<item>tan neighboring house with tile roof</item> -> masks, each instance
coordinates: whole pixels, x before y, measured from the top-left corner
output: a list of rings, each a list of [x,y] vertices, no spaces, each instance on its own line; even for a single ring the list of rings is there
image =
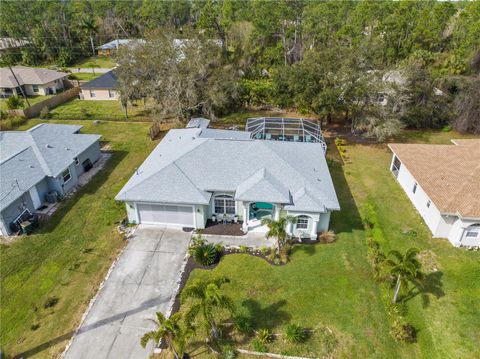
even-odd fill
[[[480,247],[480,139],[463,139],[461,140],[452,140],[452,144],[443,145],[431,144],[390,144],[389,147],[393,153],[390,169],[403,189],[430,229],[434,237],[447,238],[455,246]]]
[[[21,66],[13,66],[12,69],[15,75],[14,77],[12,73],[8,67],[4,67],[0,68],[0,97],[9,97],[13,95],[22,96],[22,93],[18,85],[19,83],[23,90],[27,96],[46,95],[56,94],[58,90],[64,89],[64,82],[67,78],[68,74],[66,73],[43,68],[36,68]],[[16,76],[18,82],[14,80]]]

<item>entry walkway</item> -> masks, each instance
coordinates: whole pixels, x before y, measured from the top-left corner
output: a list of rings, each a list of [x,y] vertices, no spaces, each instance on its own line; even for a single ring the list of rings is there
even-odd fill
[[[92,358],[99,359],[147,359],[153,347],[143,349],[140,345],[140,339],[144,333],[154,328],[154,324],[149,320],[155,318],[155,312],[160,311],[165,314],[171,309],[185,262],[184,261],[191,235],[179,229],[174,229],[150,225],[140,225],[113,269],[110,275],[101,289],[97,298],[65,354],[65,358],[70,359]]]

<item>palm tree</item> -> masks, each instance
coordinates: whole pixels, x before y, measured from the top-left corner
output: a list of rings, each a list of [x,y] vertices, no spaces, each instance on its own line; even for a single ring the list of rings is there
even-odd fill
[[[403,254],[396,250],[391,250],[388,254],[390,258],[387,259],[385,263],[391,267],[390,270],[391,274],[397,278],[393,300],[393,303],[396,303],[401,286],[407,288],[409,282],[416,282],[414,281],[422,276],[420,271],[421,263],[415,258],[419,250],[415,248],[410,248]]]
[[[201,314],[204,320],[207,331],[209,335],[216,339],[220,337],[221,334],[215,319],[216,312],[220,309],[227,309],[230,313],[234,313],[235,309],[233,301],[227,296],[222,294],[221,287],[224,283],[229,283],[229,279],[225,277],[204,281],[200,280],[196,280],[182,291],[182,301],[188,298],[194,300],[194,304],[190,307],[185,316],[186,321],[188,326],[193,328],[192,324],[197,317]]]
[[[279,254],[281,248],[285,243],[288,237],[288,233],[286,232],[286,228],[288,224],[296,222],[296,218],[291,216],[285,216],[287,217],[282,217],[278,220],[274,220],[269,218],[263,218],[261,223],[268,226],[269,230],[266,234],[266,238],[276,238],[277,253]]]
[[[176,359],[180,359],[183,358],[186,342],[187,333],[180,327],[181,313],[174,313],[170,318],[166,318],[161,312],[157,312],[156,315],[157,319],[152,321],[157,325],[157,329],[148,332],[143,335],[141,339],[141,344],[144,349],[148,342],[152,339],[157,346],[161,340],[165,340],[167,347],[173,354]]]
[[[93,55],[95,57],[96,54],[95,51],[93,36],[97,31],[97,26],[93,17],[89,16],[85,17],[83,17],[80,24],[81,28],[87,33],[89,37]]]

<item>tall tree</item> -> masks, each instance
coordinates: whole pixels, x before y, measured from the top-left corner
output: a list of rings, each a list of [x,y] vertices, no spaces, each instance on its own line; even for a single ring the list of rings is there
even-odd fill
[[[397,302],[398,297],[401,287],[407,288],[409,283],[413,283],[422,276],[420,270],[421,266],[420,262],[416,258],[417,253],[418,255],[419,250],[415,248],[410,248],[403,254],[396,250],[389,251],[389,258],[385,261],[386,265],[390,266],[390,271],[392,275],[396,277],[395,289],[393,299],[393,303]]]
[[[153,341],[157,345],[163,340],[164,340],[169,351],[173,353],[175,359],[182,359],[184,354],[186,344],[187,332],[181,328],[180,322],[182,317],[181,313],[175,313],[170,318],[166,318],[161,312],[156,312],[156,320],[152,320],[155,324],[157,328],[144,334],[140,340],[141,346],[145,348],[149,341]]]
[[[186,322],[192,327],[195,320],[200,316],[202,317],[205,327],[211,338],[216,339],[220,338],[221,332],[217,323],[217,316],[222,310],[226,310],[233,315],[235,308],[233,300],[223,293],[221,288],[224,283],[229,283],[229,279],[225,277],[215,279],[206,281],[202,280],[195,280],[183,290],[181,295],[182,301],[191,300],[192,303],[185,316]]]

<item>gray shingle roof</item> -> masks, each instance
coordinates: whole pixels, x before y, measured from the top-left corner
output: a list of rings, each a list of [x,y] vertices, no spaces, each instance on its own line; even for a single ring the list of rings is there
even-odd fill
[[[199,128],[204,129],[208,128],[209,124],[210,124],[210,120],[205,118],[191,118],[186,127],[187,128]]]
[[[33,85],[41,85],[46,84],[55,80],[63,78],[69,74],[65,73],[56,71],[42,68],[34,68],[22,66],[13,66],[12,69],[21,86],[26,84]],[[18,86],[16,81],[8,67],[4,68],[0,68],[0,87],[5,88],[13,88]]]
[[[251,136],[250,132],[243,131],[229,130],[206,128],[207,129],[203,129],[199,136],[205,138],[226,139],[249,140]]]
[[[97,141],[102,136],[87,134],[77,134],[82,126],[51,124],[40,124],[26,131],[16,131],[0,132],[0,173],[1,177],[0,202],[0,207],[4,208],[26,191],[46,176],[56,177],[70,165],[78,155]],[[18,188],[12,191],[14,187]]]
[[[303,210],[297,204],[297,196],[300,204],[306,207],[305,191],[310,199],[308,208],[314,211],[337,210],[339,205],[320,143],[306,143],[205,138],[201,136],[202,129],[188,128],[169,131],[165,137],[149,156],[116,197],[117,200],[154,202],[153,197],[163,198],[160,202],[175,203],[181,199],[183,204],[190,199],[182,193],[184,187],[173,185],[174,182],[187,183],[186,191],[192,191],[193,185],[202,197],[193,196],[189,203],[205,203],[201,197],[210,198],[204,193],[216,191],[226,191],[237,192],[239,196],[245,195],[273,196],[282,203],[290,203],[289,210]],[[165,171],[167,167],[173,164],[178,168],[173,178],[161,175],[161,181],[154,181],[152,176]],[[156,185],[143,186],[144,182],[151,177]],[[259,183],[259,193],[254,194],[255,190],[253,183]],[[261,193],[261,188],[272,193]],[[307,189],[302,193],[301,188]]]
[[[236,190],[235,200],[250,201],[255,201],[286,204],[291,202],[289,191],[283,186],[281,182],[274,177],[269,171],[264,168],[262,168],[239,185]]]
[[[118,82],[117,77],[114,71],[109,71],[94,79],[82,85],[81,84],[81,88],[94,89],[116,89],[118,86]]]

